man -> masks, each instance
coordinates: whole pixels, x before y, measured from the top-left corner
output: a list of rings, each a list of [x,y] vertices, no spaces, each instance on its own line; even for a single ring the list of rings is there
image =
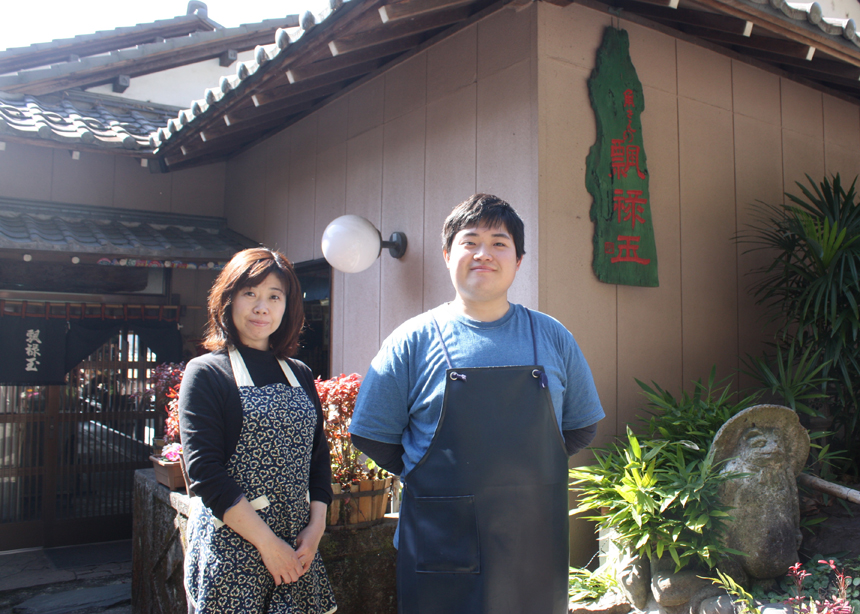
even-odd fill
[[[456,294],[455,299],[402,324],[385,342],[362,384],[351,426],[354,444],[382,467],[403,476],[404,490],[397,537],[398,553],[397,571],[398,601],[400,614],[562,614],[568,611],[567,589],[568,559],[567,457],[591,442],[603,413],[588,365],[572,336],[556,319],[508,302],[507,294],[525,254],[523,222],[509,204],[492,195],[476,194],[457,206],[445,221],[442,235],[444,256]]]

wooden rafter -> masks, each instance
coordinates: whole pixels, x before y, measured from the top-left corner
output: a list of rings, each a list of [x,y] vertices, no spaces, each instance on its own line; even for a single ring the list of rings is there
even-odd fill
[[[413,18],[425,14],[461,5],[468,4],[470,0],[403,0],[399,2],[390,2],[379,8],[380,17],[383,23],[391,23],[405,19]]]
[[[292,64],[286,74],[290,83],[295,83],[324,75],[331,72],[373,60],[384,59],[405,52],[421,43],[424,34],[417,34],[378,45],[374,45],[352,53],[331,57],[312,63]]]
[[[747,36],[752,28],[751,22],[731,16],[682,8],[673,9],[633,0],[621,0],[613,5],[626,10],[665,23],[697,26],[711,30],[733,34]]]
[[[64,75],[48,74],[42,79],[4,85],[3,90],[9,93],[26,93],[37,96],[68,89],[93,87],[111,82],[117,73],[125,74],[132,78],[196,62],[219,57],[225,49],[230,48],[242,51],[253,49],[256,45],[271,44],[274,39],[274,32],[268,30],[245,34],[240,37],[216,40],[206,44],[192,45],[185,48],[171,49],[145,57],[140,57],[111,63],[86,70],[81,70]]]
[[[712,42],[768,52],[776,55],[803,60],[812,60],[814,49],[804,44],[781,38],[758,36],[752,36],[746,37],[741,35],[731,34],[693,26],[681,26],[682,31],[703,38]]]
[[[340,55],[420,33],[430,33],[468,18],[472,12],[470,6],[461,6],[395,23],[370,31],[339,37],[329,42],[329,47],[333,56]]]

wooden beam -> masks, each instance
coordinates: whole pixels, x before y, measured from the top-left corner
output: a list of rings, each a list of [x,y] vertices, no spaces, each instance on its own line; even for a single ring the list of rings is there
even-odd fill
[[[169,38],[184,36],[195,32],[214,30],[195,17],[177,19],[178,23],[167,25],[156,23],[129,28],[129,32],[99,37],[86,41],[70,38],[52,42],[49,48],[36,50],[25,48],[10,49],[0,52],[0,74],[8,73],[68,61],[74,56],[78,58],[101,54],[152,42],[154,37]]]
[[[238,51],[235,49],[227,49],[219,55],[219,65],[222,67],[228,67],[232,65],[237,59],[238,55]]]
[[[680,28],[687,33],[713,42],[741,47],[748,49],[756,49],[782,56],[804,60],[811,59],[810,46],[789,40],[763,36],[752,36],[748,37],[711,30],[694,26],[684,26]]]
[[[793,68],[810,78],[821,80],[832,78],[839,79],[845,84],[855,84],[860,88],[860,66],[855,66],[838,61],[814,57],[810,60],[801,59],[777,54],[762,50],[751,50],[747,52],[754,57],[770,62]]]
[[[330,41],[329,46],[333,56],[336,56],[406,37],[415,34],[425,33],[451,25],[468,18],[471,13],[469,5],[445,10],[414,18],[410,20],[400,21],[390,25],[385,25],[370,31],[360,32]]]
[[[167,50],[147,56],[120,61],[86,70],[81,70],[59,76],[47,75],[42,79],[21,82],[4,86],[4,91],[10,93],[26,93],[37,96],[67,89],[84,88],[109,83],[117,73],[126,74],[132,78],[181,66],[186,64],[218,57],[227,47],[242,50],[253,49],[256,45],[269,44],[273,41],[274,33],[267,30],[226,40],[220,39],[201,45],[194,45],[178,49]]]
[[[469,0],[404,0],[400,2],[394,2],[388,3],[378,9],[382,23],[390,23],[410,18],[459,5],[468,4]]]
[[[423,40],[423,34],[414,35],[366,48],[349,54],[332,57],[311,63],[302,65],[292,64],[286,72],[286,76],[291,84],[299,82],[368,61],[386,58],[406,51],[418,45]]]
[[[853,66],[860,66],[860,49],[852,44],[846,46],[844,39],[839,40],[822,32],[817,32],[808,28],[808,24],[799,22],[795,23],[788,19],[776,18],[768,14],[762,9],[746,4],[741,0],[696,0],[702,5],[720,12],[753,22],[756,27],[783,37],[814,47],[820,51],[825,51],[836,58]]]
[[[126,91],[130,85],[130,77],[127,75],[117,75],[112,82],[112,91],[115,93],[122,93]]]
[[[614,4],[620,8],[659,21],[703,27],[712,30],[745,36],[750,35],[745,33],[752,30],[752,23],[732,16],[682,8],[672,9],[633,0],[622,0]]]

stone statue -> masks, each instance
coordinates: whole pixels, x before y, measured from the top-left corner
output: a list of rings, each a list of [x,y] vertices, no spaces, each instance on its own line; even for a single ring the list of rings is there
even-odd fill
[[[731,507],[725,542],[728,547],[744,553],[724,562],[718,567],[741,584],[783,576],[798,559],[797,550],[801,542],[796,476],[803,470],[810,448],[808,433],[800,424],[797,414],[789,408],[772,405],[758,405],[742,411],[727,421],[716,434],[709,454],[715,463],[726,461],[721,471],[745,473],[749,475],[726,481],[721,490],[721,503]],[[626,560],[618,575],[622,590],[638,608],[644,609],[644,591],[650,575],[650,591],[662,611],[672,614],[732,614],[732,603],[723,590],[700,576],[714,577],[714,572],[704,569],[685,569],[675,574],[672,560],[651,560],[650,574],[642,572],[642,561]]]
[[[722,485],[721,502],[731,507],[732,520],[728,525],[725,543],[730,548],[743,552],[744,556],[736,555],[734,559],[746,577],[736,577],[737,573],[732,574],[736,581],[771,579],[784,576],[791,565],[798,561],[798,549],[802,540],[799,522],[799,504],[796,481],[806,462],[810,447],[808,432],[800,424],[797,414],[788,408],[774,405],[759,405],[744,410],[727,421],[716,434],[710,452],[715,462],[727,461],[721,472],[742,472],[750,475],[728,481]]]

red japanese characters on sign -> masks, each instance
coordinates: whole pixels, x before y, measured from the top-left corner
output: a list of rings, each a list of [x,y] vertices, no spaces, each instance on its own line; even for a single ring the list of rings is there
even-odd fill
[[[640,258],[638,255],[640,236],[618,235],[617,240],[618,255],[613,256],[610,260],[611,263],[626,262],[631,262],[644,265],[649,264],[651,260]],[[605,252],[610,255],[615,254],[616,244],[611,242],[605,242]]]
[[[611,139],[610,153],[613,178],[626,177],[630,168],[635,168],[640,179],[645,179],[645,175],[639,168],[640,147],[632,144],[635,130],[632,126],[633,111],[635,107],[633,91],[629,89],[624,92],[624,106],[628,120],[627,126],[621,139]]]
[[[617,221],[620,223],[630,221],[632,230],[635,230],[637,223],[641,224],[645,224],[645,219],[638,215],[644,212],[644,206],[648,199],[642,198],[643,190],[628,190],[625,198],[623,189],[615,189],[613,201],[614,209],[617,213]]]
[[[635,104],[633,90],[627,89],[624,93],[624,107],[628,121],[621,139],[611,139],[610,154],[613,179],[626,178],[630,168],[635,168],[639,179],[645,179],[646,175],[639,169],[639,146],[631,144],[636,130],[631,126]],[[613,189],[613,209],[617,214],[617,223],[630,222],[634,232],[637,224],[645,224],[645,220],[640,214],[644,213],[647,202],[642,190],[627,190]],[[645,265],[651,260],[638,257],[640,236],[630,235],[618,235],[617,239],[618,243],[604,242],[604,252],[609,255],[617,254],[610,259],[610,263],[629,262]]]

